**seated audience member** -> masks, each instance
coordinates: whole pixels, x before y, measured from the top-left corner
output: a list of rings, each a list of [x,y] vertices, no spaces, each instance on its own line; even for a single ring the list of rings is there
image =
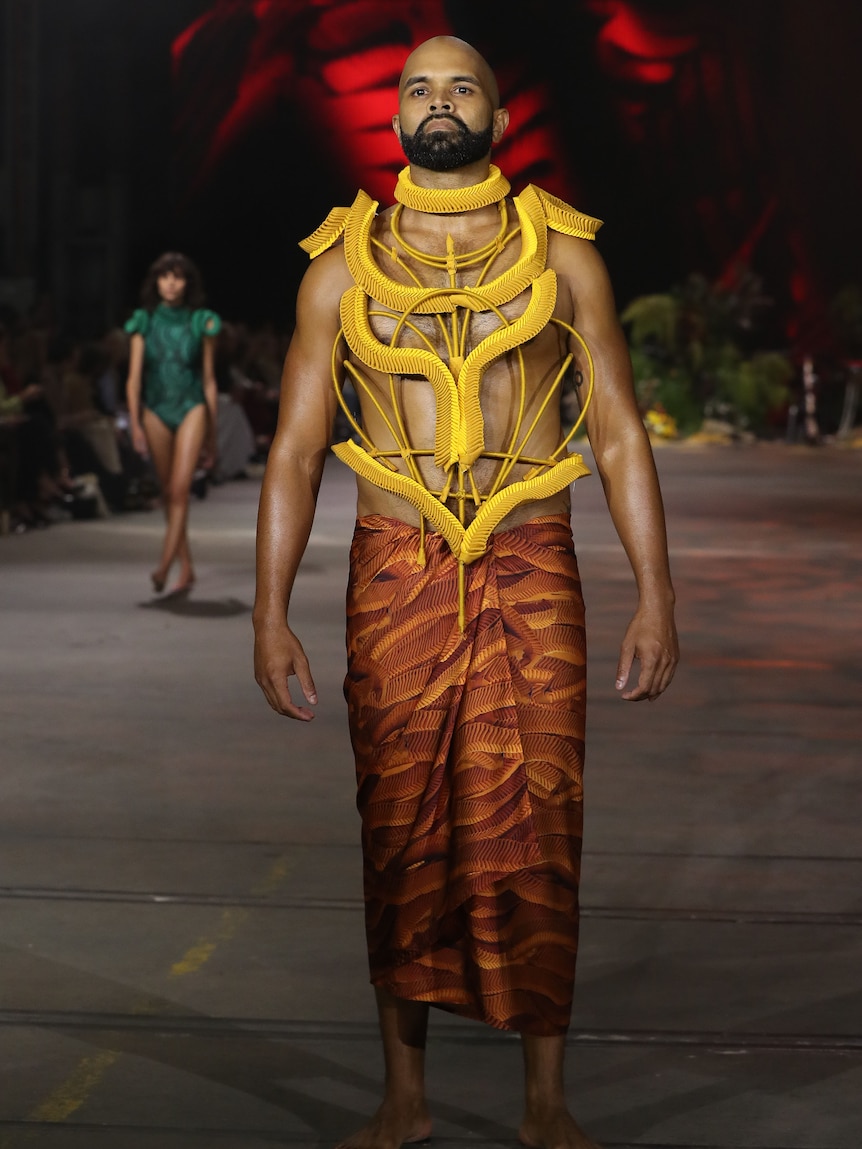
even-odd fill
[[[45,399],[42,386],[35,383],[23,384],[10,359],[8,329],[3,324],[0,328],[0,413],[7,442],[6,454],[14,469],[9,482],[11,489],[9,497],[13,529],[20,531],[50,523],[49,510],[52,500],[62,498],[64,493],[61,475],[61,463],[52,412]]]
[[[240,339],[235,325],[224,322],[215,360],[215,371],[218,390],[218,433],[217,456],[212,476],[214,482],[218,483],[243,476],[247,465],[256,452],[255,436],[243,404],[243,396],[250,384],[242,373],[239,362]]]
[[[114,511],[124,511],[132,473],[125,465],[114,414],[106,413],[99,400],[111,399],[110,390],[104,386],[110,366],[110,359],[101,342],[85,345],[61,365],[59,425],[65,452],[73,475],[93,474],[109,508]]]

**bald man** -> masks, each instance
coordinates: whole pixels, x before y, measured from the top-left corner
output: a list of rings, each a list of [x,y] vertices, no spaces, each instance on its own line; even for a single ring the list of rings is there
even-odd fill
[[[577,943],[586,659],[583,608],[570,524],[570,483],[589,473],[561,421],[561,390],[574,390],[617,531],[636,577],[640,601],[622,642],[615,688],[626,701],[654,700],[669,686],[678,656],[662,505],[652,454],[636,405],[629,359],[605,268],[592,242],[600,223],[532,185],[515,197],[490,155],[509,124],[490,67],[468,43],[439,36],[420,45],[405,61],[394,125],[409,164],[399,176],[394,205],[383,211],[361,191],[350,208],[336,208],[303,246],[313,260],[298,293],[296,330],[285,361],[280,421],[262,488],[258,535],[258,589],[254,612],[256,677],[273,709],[289,718],[311,722],[317,695],[307,657],[288,621],[291,588],[307,542],[341,387],[349,377],[362,407],[351,439],[332,448],[357,475],[357,523],[351,551],[345,686],[361,813],[367,937],[386,1065],[384,1103],[366,1126],[343,1144],[354,1149],[389,1149],[430,1136],[432,1122],[424,1094],[424,1054],[429,1005],[522,1035],[527,1103],[520,1140],[541,1149],[596,1149],[568,1112],[562,1064],[572,999]],[[290,697],[293,675],[306,702]]]

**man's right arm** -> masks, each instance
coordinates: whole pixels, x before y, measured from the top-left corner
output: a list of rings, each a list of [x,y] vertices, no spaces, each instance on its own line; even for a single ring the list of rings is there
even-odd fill
[[[307,702],[314,706],[318,699],[302,644],[288,625],[288,609],[293,583],[309,537],[337,403],[332,380],[332,351],[340,328],[339,307],[341,295],[352,283],[340,248],[318,257],[305,275],[298,294],[296,328],[284,363],[277,429],[268,458],[261,494],[257,531],[256,594],[253,616],[255,635],[255,676],[274,711],[305,722],[313,719],[313,711],[291,701],[287,678],[295,674]]]

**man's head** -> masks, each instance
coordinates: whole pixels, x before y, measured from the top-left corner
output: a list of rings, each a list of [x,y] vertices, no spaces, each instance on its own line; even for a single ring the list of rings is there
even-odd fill
[[[399,85],[399,114],[393,117],[393,124],[410,165],[434,171],[450,171],[469,166],[488,157],[492,147],[502,136],[509,122],[508,112],[499,106],[499,92],[493,72],[482,56],[465,41],[450,36],[438,36],[424,42],[411,53],[404,66]]]

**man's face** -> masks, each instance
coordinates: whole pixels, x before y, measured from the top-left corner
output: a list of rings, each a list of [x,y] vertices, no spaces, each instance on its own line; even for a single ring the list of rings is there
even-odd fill
[[[419,126],[413,135],[408,135],[402,128],[399,134],[402,147],[409,164],[435,171],[451,171],[475,163],[489,154],[492,145],[493,125],[491,121],[484,130],[471,131],[462,120],[453,115],[445,116],[429,115]]]
[[[487,157],[493,144],[502,135],[509,118],[504,110],[495,108],[496,88],[492,93],[493,77],[488,77],[470,52],[432,42],[416,51],[410,59],[400,86],[399,113],[392,121],[408,161],[413,165],[434,171],[450,171],[470,165]]]

